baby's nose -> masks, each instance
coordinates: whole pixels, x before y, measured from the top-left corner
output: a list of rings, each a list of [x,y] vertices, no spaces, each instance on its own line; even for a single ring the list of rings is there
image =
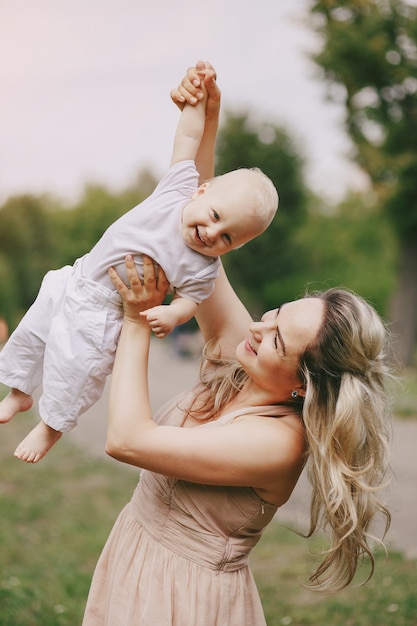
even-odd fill
[[[206,230],[207,237],[209,238],[211,242],[213,242],[217,239],[219,232],[219,227],[216,225],[210,225]]]

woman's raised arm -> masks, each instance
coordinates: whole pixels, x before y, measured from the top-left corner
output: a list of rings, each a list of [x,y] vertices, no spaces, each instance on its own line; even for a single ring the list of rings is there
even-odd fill
[[[196,318],[203,335],[205,342],[215,338],[223,356],[233,356],[236,346],[248,336],[248,330],[252,320],[251,316],[237,295],[229,281],[222,265],[220,271],[216,280],[214,289],[210,297],[205,300],[198,306]]]

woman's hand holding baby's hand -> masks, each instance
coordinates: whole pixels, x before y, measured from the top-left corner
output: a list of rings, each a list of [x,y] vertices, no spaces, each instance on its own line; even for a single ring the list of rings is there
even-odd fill
[[[221,94],[216,82],[216,73],[212,65],[208,62],[202,61],[198,61],[194,67],[188,68],[186,76],[182,80],[178,88],[171,91],[171,98],[176,105],[182,110],[186,102],[193,105],[203,98],[203,93],[201,89],[202,82],[208,93],[208,97],[207,110],[211,106],[219,107]]]

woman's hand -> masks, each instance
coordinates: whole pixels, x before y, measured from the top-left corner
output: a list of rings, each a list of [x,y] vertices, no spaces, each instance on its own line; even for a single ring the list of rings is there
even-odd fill
[[[169,287],[169,283],[164,272],[159,265],[157,272],[154,263],[150,257],[143,255],[143,270],[144,278],[142,282],[139,276],[132,255],[127,255],[125,259],[126,272],[130,286],[127,286],[119,276],[114,268],[109,268],[109,274],[114,286],[120,294],[123,301],[124,319],[136,323],[147,324],[146,318],[142,317],[140,313],[150,308],[161,304],[166,296]]]
[[[214,68],[209,62],[203,61],[198,61],[194,67],[189,67],[186,74],[183,78],[178,88],[172,90],[170,95],[173,102],[182,110],[186,102],[193,105],[203,98],[203,93],[201,89],[202,82],[207,90],[208,96],[206,111],[206,117],[217,113],[220,106],[221,93],[216,82],[216,73]]]

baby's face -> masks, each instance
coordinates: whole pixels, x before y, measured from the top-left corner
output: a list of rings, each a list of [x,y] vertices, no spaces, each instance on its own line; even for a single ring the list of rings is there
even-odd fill
[[[241,187],[218,186],[214,183],[204,183],[195,193],[191,201],[184,207],[182,217],[182,235],[185,242],[190,248],[204,255],[213,257],[221,255],[244,244],[261,233],[262,229],[255,213],[252,195],[245,186]]]

